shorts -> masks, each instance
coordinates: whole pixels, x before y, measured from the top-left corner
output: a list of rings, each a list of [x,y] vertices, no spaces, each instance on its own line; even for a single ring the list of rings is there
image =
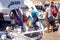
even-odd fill
[[[48,23],[52,26],[54,26],[54,22],[50,22]]]
[[[55,22],[56,21],[50,21],[52,22],[48,21],[48,20],[47,16],[45,19],[45,23],[46,21],[48,26],[49,25],[54,26]]]

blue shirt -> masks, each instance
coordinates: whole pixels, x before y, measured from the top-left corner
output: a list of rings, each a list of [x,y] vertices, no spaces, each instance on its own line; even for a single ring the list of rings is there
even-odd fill
[[[32,14],[34,14],[38,15],[38,11],[34,10],[32,10]]]

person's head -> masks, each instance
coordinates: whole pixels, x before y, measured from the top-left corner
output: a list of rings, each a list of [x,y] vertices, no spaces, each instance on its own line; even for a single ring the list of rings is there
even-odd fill
[[[54,2],[51,2],[50,5],[54,5]]]
[[[51,4],[54,4],[54,2],[51,2]]]
[[[49,4],[45,4],[44,6],[45,8],[49,7]]]
[[[53,5],[49,6],[52,8],[55,6]]]
[[[32,16],[28,16],[28,19],[32,18],[30,17]]]

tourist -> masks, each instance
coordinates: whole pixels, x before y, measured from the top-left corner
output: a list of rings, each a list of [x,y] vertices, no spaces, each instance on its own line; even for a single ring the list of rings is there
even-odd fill
[[[49,4],[46,4],[44,5],[46,9],[45,21],[45,23],[47,28],[47,32],[49,32],[50,25],[51,25],[52,31],[53,33],[54,24],[55,20],[52,15],[51,8],[53,6],[49,6]]]
[[[39,29],[39,27],[36,23],[38,20],[38,16],[37,18],[38,12],[35,10],[34,9],[32,6],[32,13],[31,11],[33,19],[33,20],[32,24],[35,30]]]

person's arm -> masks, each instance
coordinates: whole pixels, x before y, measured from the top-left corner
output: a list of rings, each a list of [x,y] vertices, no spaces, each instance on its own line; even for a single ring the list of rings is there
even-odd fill
[[[48,9],[49,11],[48,7],[45,12],[45,17],[48,17]]]
[[[9,14],[10,18],[11,16],[11,11]]]
[[[45,17],[48,17],[48,12],[46,12],[45,15]]]

